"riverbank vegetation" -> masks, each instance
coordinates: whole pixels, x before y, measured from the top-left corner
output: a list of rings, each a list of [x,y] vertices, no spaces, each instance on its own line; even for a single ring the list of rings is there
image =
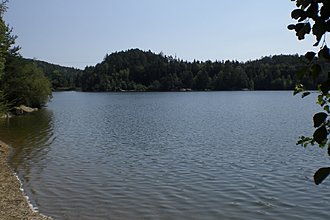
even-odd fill
[[[2,1],[0,4],[0,116],[2,116],[15,106],[26,105],[39,108],[46,104],[51,95],[51,87],[49,81],[45,76],[41,69],[33,62],[27,62],[20,56],[19,51],[20,47],[15,45],[16,36],[12,34],[12,29],[4,20],[4,15],[7,9],[6,5],[7,1]]]

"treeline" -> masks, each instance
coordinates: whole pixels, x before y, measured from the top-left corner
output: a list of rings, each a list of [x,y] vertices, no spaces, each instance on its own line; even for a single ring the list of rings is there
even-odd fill
[[[66,90],[75,90],[103,92],[104,91],[168,91],[191,90],[203,91],[210,90],[293,90],[297,82],[296,72],[306,66],[306,61],[304,56],[292,55],[279,55],[266,57],[256,60],[244,62],[232,61],[196,61],[190,62],[162,54],[156,54],[150,51],[144,51],[137,49],[131,49],[126,51],[116,52],[105,56],[104,60],[95,66],[88,66],[83,70],[52,64],[42,61],[27,59],[23,59],[24,61],[35,65],[40,68],[49,80],[53,91]],[[317,83],[307,79],[303,81],[306,88],[315,89]]]
[[[257,60],[245,62],[231,61],[196,61],[190,62],[170,56],[166,56],[162,53],[157,54],[150,51],[144,51],[137,49],[132,49],[106,55],[103,61],[95,66],[88,66],[83,70],[56,65],[41,61],[22,58],[19,53],[19,47],[15,45],[16,36],[12,34],[12,28],[8,26],[4,20],[4,14],[7,10],[6,1],[1,1],[0,7],[0,115],[19,105],[27,105],[33,107],[41,107],[46,104],[51,96],[52,91],[57,90],[107,91],[179,91],[194,90],[198,91],[213,90],[293,90],[297,82],[296,73],[307,65],[304,56],[292,55],[282,55],[266,57]],[[306,78],[302,83],[309,89],[315,89],[318,83]],[[319,80],[323,80],[322,76]]]
[[[83,91],[124,91],[128,90],[143,91],[164,91],[193,90],[292,90],[297,82],[296,77],[296,73],[301,67],[306,66],[305,57],[296,55],[281,55],[261,58],[261,59],[242,63],[237,61],[207,61],[203,62],[197,61],[190,62],[164,55],[163,53],[157,54],[150,51],[144,51],[137,49],[131,49],[126,51],[116,52],[106,56],[103,61],[95,66],[86,67],[84,71],[76,78],[79,82],[74,85],[79,85]],[[315,83],[306,80],[305,85],[309,88],[315,88]]]
[[[80,77],[82,74],[82,70],[71,67],[66,67],[54,64],[51,64],[47,62],[31,59],[23,59],[28,62],[33,63],[39,68],[42,70],[46,77],[50,80],[52,88],[54,91],[65,90],[78,90],[81,85],[80,84]]]

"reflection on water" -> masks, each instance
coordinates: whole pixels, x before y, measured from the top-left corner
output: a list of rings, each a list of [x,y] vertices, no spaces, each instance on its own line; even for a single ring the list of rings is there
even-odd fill
[[[30,181],[30,177],[33,176],[39,175],[47,161],[45,161],[47,153],[50,149],[49,147],[53,140],[53,126],[52,119],[53,115],[51,111],[44,109],[43,110],[22,116],[10,118],[11,119],[0,119],[0,139],[10,145],[13,149],[10,161],[11,165],[21,178],[24,186],[27,190],[28,195],[34,191],[29,191]],[[31,172],[38,172],[37,173],[31,174]]]
[[[328,183],[318,186],[313,185],[312,174],[316,169],[329,164],[325,151],[295,146],[298,135],[309,135],[312,124],[311,117],[317,109],[313,109],[315,101],[309,97],[304,101],[298,98],[293,98],[291,92],[233,92],[181,93],[92,93],[65,92],[54,94],[54,98],[46,110],[0,122],[0,138],[12,145],[16,149],[11,163],[20,174],[33,203],[39,207],[40,211],[57,219],[77,219],[81,220],[98,219],[229,219],[296,219],[330,219],[329,205],[330,187]]]

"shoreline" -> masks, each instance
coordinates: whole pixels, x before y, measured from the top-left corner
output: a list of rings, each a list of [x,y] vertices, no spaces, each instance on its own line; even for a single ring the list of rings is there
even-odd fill
[[[39,220],[51,220],[52,218],[43,215],[37,211],[32,207],[23,191],[21,183],[18,177],[17,177],[8,163],[8,159],[10,155],[11,150],[9,146],[0,140],[0,219],[16,219]]]

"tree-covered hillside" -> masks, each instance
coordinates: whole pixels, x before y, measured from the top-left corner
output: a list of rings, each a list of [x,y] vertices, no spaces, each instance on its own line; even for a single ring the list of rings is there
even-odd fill
[[[54,90],[74,90],[80,87],[80,80],[79,78],[82,72],[82,70],[70,67],[64,67],[59,65],[51,64],[47,62],[37,60],[29,59],[23,59],[28,62],[33,63],[43,71],[46,76],[47,77],[48,77],[51,83],[53,91]]]
[[[163,53],[157,54],[150,51],[144,51],[137,49],[131,49],[126,51],[116,52],[106,56],[102,62],[93,67],[92,66],[86,67],[76,85],[80,84],[83,91],[121,91],[126,90],[149,91],[175,91],[189,89],[198,90],[290,90],[294,89],[296,82],[296,73],[305,63],[305,58],[297,55],[281,55],[263,58],[258,60],[250,61],[244,63],[236,61],[207,61],[203,62],[197,61],[190,62],[164,55]],[[306,82],[309,88],[315,88],[314,84],[310,82]]]

